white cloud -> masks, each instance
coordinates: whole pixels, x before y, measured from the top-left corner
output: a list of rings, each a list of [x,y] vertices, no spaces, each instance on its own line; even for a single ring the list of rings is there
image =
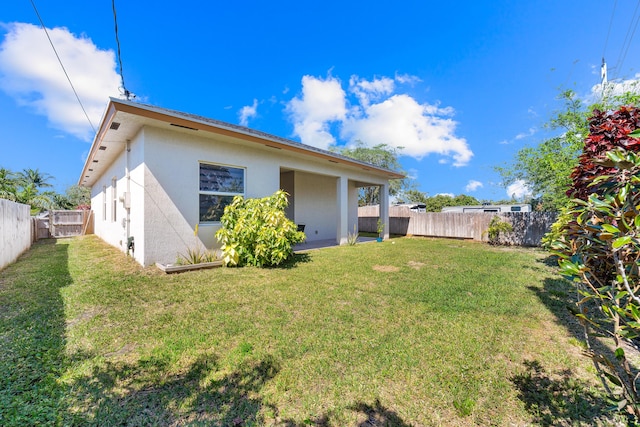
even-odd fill
[[[509,198],[521,199],[527,196],[531,196],[532,193],[527,184],[524,180],[518,180],[513,183],[507,187],[506,192]]]
[[[527,138],[533,136],[537,131],[537,129],[532,127],[526,132],[520,133],[515,136],[515,140],[519,140]]]
[[[455,136],[455,130],[457,123],[448,117],[452,111],[448,108],[443,109],[433,105],[425,104],[420,104],[413,98],[405,94],[392,96],[381,102],[365,108],[363,117],[352,117],[345,121],[342,131],[344,137],[353,141],[358,139],[368,145],[388,144],[393,147],[403,147],[402,153],[418,159],[432,153],[453,157],[453,166],[464,166],[469,162],[473,154],[469,148],[465,139]]]
[[[482,188],[484,186],[482,182],[475,180],[470,180],[466,186],[465,189],[467,192],[473,192],[477,190],[478,188]]]
[[[324,80],[307,75],[302,78],[302,95],[291,100],[287,105],[287,110],[294,125],[294,134],[299,137],[303,143],[325,149],[336,142],[328,127],[331,122],[344,120],[347,114],[346,97],[340,81],[330,76]]]
[[[408,84],[412,85],[422,81],[419,77],[406,74],[400,74],[396,73],[395,75],[395,79],[398,83],[403,84]]]
[[[354,93],[358,99],[361,106],[364,108],[368,107],[372,100],[379,100],[384,96],[392,93],[394,89],[394,80],[386,77],[369,81],[362,79],[355,75],[350,78],[349,87],[350,92]]]
[[[403,147],[401,153],[419,159],[430,154],[437,154],[452,159],[453,166],[464,166],[469,162],[473,155],[465,139],[455,136],[457,123],[451,118],[455,111],[450,107],[441,107],[436,104],[420,103],[407,94],[397,94],[395,82],[414,82],[420,80],[411,76],[396,76],[395,80],[388,77],[376,78],[370,81],[353,75],[349,82],[349,93],[354,105],[349,105],[348,94],[343,90],[340,80],[330,76],[325,79],[305,75],[302,80],[302,95],[291,100],[286,107],[294,126],[294,135],[298,136],[303,143],[322,148],[327,148],[336,142],[336,137],[330,133],[330,125],[335,124],[342,140],[352,143],[358,140],[369,146],[384,144],[394,147]],[[439,159],[440,163],[447,163],[448,159]]]
[[[248,119],[257,117],[257,112],[258,102],[255,98],[251,106],[245,106],[241,108],[238,114],[240,121],[240,125],[244,126],[248,126]]]
[[[616,80],[608,81],[604,86],[604,92],[603,89],[603,84],[598,84],[593,86],[590,93],[586,98],[586,102],[592,103],[601,100],[603,96],[611,97],[614,96],[619,96],[627,92],[640,92],[640,73],[637,73],[633,78],[622,80]]]
[[[88,140],[93,136],[93,132],[71,88],[42,28],[28,23],[13,23],[6,26],[8,30],[0,47],[0,88],[21,105],[31,108],[38,114],[46,116],[51,126],[82,139]],[[117,96],[120,79],[117,73],[114,52],[110,50],[99,50],[88,37],[83,36],[77,37],[65,28],[48,29],[50,37],[83,105],[93,125],[97,126],[110,96]]]

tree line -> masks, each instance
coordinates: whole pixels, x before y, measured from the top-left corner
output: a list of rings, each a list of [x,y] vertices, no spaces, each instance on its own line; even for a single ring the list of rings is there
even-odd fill
[[[55,177],[38,169],[25,168],[17,173],[6,168],[0,167],[0,198],[7,199],[19,203],[30,205],[32,214],[36,214],[42,211],[51,210],[90,209],[90,192],[88,188],[75,185],[68,187],[63,195],[50,189],[54,186],[50,183]]]

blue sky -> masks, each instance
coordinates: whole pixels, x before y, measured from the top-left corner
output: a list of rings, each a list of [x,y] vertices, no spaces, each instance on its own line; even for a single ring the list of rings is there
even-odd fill
[[[464,194],[495,200],[523,194],[523,186],[504,189],[493,167],[511,161],[517,150],[548,136],[542,127],[552,113],[563,106],[555,99],[561,89],[572,89],[588,100],[600,80],[600,65],[603,55],[609,64],[609,79],[622,85],[640,77],[640,31],[636,34],[639,2],[629,0],[401,2],[339,1],[212,2],[185,0],[181,2],[116,0],[121,56],[126,87],[142,102],[238,124],[324,148],[361,141],[370,145],[382,143],[403,147],[402,165],[424,193]],[[16,171],[33,167],[55,176],[55,190],[62,192],[77,181],[94,135],[58,63],[29,0],[5,2],[0,12],[0,166]],[[93,125],[97,126],[108,99],[121,93],[111,1],[34,1]]]

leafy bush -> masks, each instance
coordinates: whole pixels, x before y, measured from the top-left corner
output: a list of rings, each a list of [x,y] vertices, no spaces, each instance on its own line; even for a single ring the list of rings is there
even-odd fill
[[[489,244],[494,245],[501,245],[500,236],[501,234],[513,231],[513,227],[509,222],[501,220],[499,216],[494,216],[491,220],[488,228],[486,231],[489,240]]]
[[[238,265],[269,266],[276,266],[288,259],[293,253],[293,245],[305,241],[305,233],[297,231],[297,227],[293,222],[286,218],[285,209],[288,204],[287,195],[284,191],[280,190],[270,196],[260,199],[245,199],[240,196],[236,196],[231,204],[227,206],[221,219],[222,228],[217,231],[216,236],[222,245],[223,264],[230,266]]]
[[[559,256],[560,272],[575,283],[582,299],[578,303],[578,315],[584,327],[588,354],[613,386],[608,389],[618,402],[618,407],[640,419],[640,395],[638,391],[638,374],[627,361],[624,345],[640,338],[640,275],[639,271],[640,243],[640,155],[633,151],[640,151],[640,131],[631,132],[640,127],[640,110],[628,106],[613,113],[607,114],[596,111],[590,123],[590,134],[585,141],[585,147],[578,166],[572,175],[573,183],[571,193],[575,198],[570,209],[571,216],[564,227],[562,234],[551,246],[553,253]],[[611,337],[615,346],[614,355],[591,344],[595,337]]]

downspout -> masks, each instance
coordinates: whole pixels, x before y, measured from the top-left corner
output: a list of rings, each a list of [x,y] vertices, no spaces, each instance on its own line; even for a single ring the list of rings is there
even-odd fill
[[[134,242],[133,238],[130,233],[130,205],[131,201],[130,184],[130,170],[129,166],[130,158],[130,140],[126,140],[125,168],[126,186],[126,190],[124,203],[126,214],[126,222],[127,254],[129,254],[130,249],[134,254]]]

